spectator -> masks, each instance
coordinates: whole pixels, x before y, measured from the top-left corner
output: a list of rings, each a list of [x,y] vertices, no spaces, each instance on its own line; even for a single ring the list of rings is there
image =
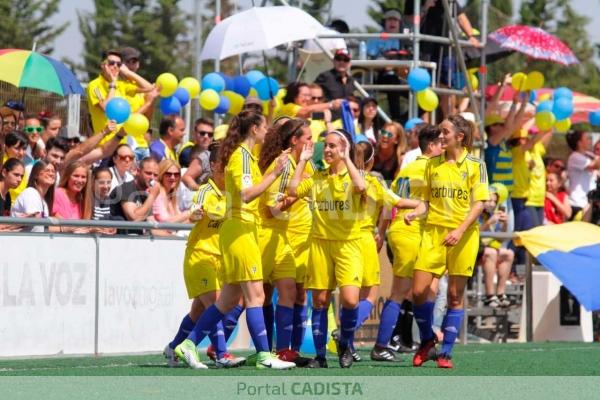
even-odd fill
[[[494,308],[501,306],[506,307],[510,306],[510,301],[505,293],[506,283],[509,278],[514,257],[514,251],[504,247],[501,241],[493,239],[481,239],[485,246],[482,259],[486,296],[484,300],[484,305]],[[481,231],[502,232],[506,232],[508,225],[508,218],[505,206],[497,206],[507,199],[500,199],[496,185],[503,185],[497,183],[490,186],[490,200],[484,202],[484,209],[482,216]],[[494,290],[494,278],[496,278],[496,287]]]
[[[263,113],[263,106],[261,101],[258,97],[250,96],[245,99],[244,104],[242,108],[242,111],[247,110],[249,110],[262,115]]]
[[[338,99],[344,99],[353,94],[355,89],[354,80],[350,73],[350,67],[351,57],[349,52],[345,49],[339,49],[334,53],[333,64],[335,67],[318,75],[315,81],[323,90],[325,98],[318,103],[322,103]],[[337,109],[331,112],[333,120],[340,118],[340,113]],[[307,116],[300,116],[306,118]]]
[[[60,180],[60,173],[62,170],[64,162],[66,155],[69,151],[68,145],[64,139],[60,137],[55,138],[50,138],[46,144],[46,155],[44,159],[45,161],[53,164],[55,168],[56,174],[56,178],[57,184]],[[32,166],[28,166],[26,170],[26,176],[29,176]]]
[[[126,98],[130,104],[132,112],[143,114],[150,120],[152,120],[154,102],[159,95],[159,91],[143,78],[137,74],[140,67],[140,60],[141,54],[138,49],[131,47],[126,47],[121,50],[123,64],[120,73],[122,80],[131,88],[125,92],[134,94]],[[138,161],[150,155],[148,144],[144,134],[136,134],[128,136],[128,142],[134,151]]]
[[[583,211],[583,221],[588,222],[600,226],[600,186],[597,181],[597,187],[593,190],[588,193],[588,203]]]
[[[546,169],[543,161],[543,157],[546,153],[546,149],[552,137],[552,130],[545,132],[539,132],[534,136],[526,140],[520,139],[522,144],[521,148],[528,153],[527,157],[529,172],[529,187],[527,193],[527,201],[524,203],[531,215],[534,227],[543,224],[544,218],[544,207],[546,187]]]
[[[280,116],[286,116],[292,118],[296,117],[303,118],[309,118],[313,112],[323,112],[326,110],[330,110],[339,109],[342,101],[339,99],[327,102],[312,104],[310,90],[308,84],[301,82],[291,82],[286,89],[286,94],[282,101],[284,102],[279,112]]]
[[[80,161],[74,161],[66,166],[64,173],[55,192],[53,208],[52,209],[52,215],[62,219],[90,219],[92,208],[92,182],[88,177],[89,169],[86,164]]]
[[[560,159],[555,159],[553,160],[549,160],[547,166],[547,174],[551,173],[555,173],[560,179],[563,188],[566,181],[567,183],[568,178],[564,161]]]
[[[373,143],[377,143],[379,137],[379,133],[384,123],[383,119],[378,115],[377,110],[378,103],[376,99],[368,97],[362,100],[360,107],[360,111],[358,115],[358,129],[360,133],[364,135]]]
[[[82,136],[77,132],[71,132],[67,129],[65,128],[61,128],[59,135],[59,137],[63,138],[66,142],[69,148],[69,150],[72,150],[76,148],[82,141]]]
[[[111,185],[113,181],[113,176],[110,168],[104,167],[99,167],[94,169],[92,173],[93,185],[94,205],[92,215],[92,220],[110,220],[110,201],[109,196],[111,192]]]
[[[24,167],[23,162],[15,158],[9,158],[2,166],[0,173],[0,216],[9,216],[12,202],[11,196],[9,190],[14,189],[20,185],[23,179],[24,173]],[[1,226],[0,230],[2,230]]]
[[[181,169],[177,162],[172,160],[162,160],[159,165],[158,184],[160,191],[156,199],[153,204],[152,209],[153,218],[158,222],[173,223],[184,223],[189,222],[190,215],[190,211],[181,212],[178,206],[177,194],[181,178]],[[153,230],[153,234],[165,234],[169,235],[175,233],[174,231]]]
[[[117,220],[136,221],[145,221],[152,209],[153,204],[160,191],[160,185],[156,184],[155,180],[158,176],[159,170],[157,161],[151,157],[143,159],[140,163],[140,171],[134,181],[126,182],[112,190],[110,195],[111,213],[111,219]],[[129,233],[142,234],[142,230],[129,230]]]
[[[159,128],[159,134],[160,138],[154,141],[150,146],[150,152],[152,157],[159,161],[166,159],[177,161],[176,150],[176,146],[181,143],[185,133],[185,122],[180,116],[167,116],[161,120]]]
[[[113,154],[112,159],[113,164],[110,168],[112,179],[109,192],[113,190],[116,187],[124,183],[134,180],[134,176],[130,172],[131,167],[135,159],[134,153],[130,146],[126,144],[120,144]]]
[[[380,132],[376,148],[375,162],[372,170],[380,173],[387,182],[391,181],[399,170],[399,166],[406,151],[407,145],[403,129],[400,124],[393,122],[389,122],[384,125]]]
[[[10,158],[14,158],[21,161],[25,165],[25,158],[28,141],[24,134],[18,131],[14,131],[5,136],[5,147],[4,162]],[[27,187],[27,177],[30,176],[26,173],[25,177],[21,182],[19,186],[13,189],[10,189],[10,195],[13,200],[17,198]]]
[[[2,119],[2,136],[5,136],[16,129],[17,125],[17,118],[13,111],[9,110],[5,110],[3,106],[1,115]]]
[[[600,139],[596,141],[593,147],[593,154],[596,156],[600,156]]]
[[[33,115],[27,115],[25,119],[25,126],[23,131],[27,137],[29,143],[24,160],[25,165],[31,164],[35,160],[39,159],[43,156],[44,146],[41,136],[44,129],[41,125],[40,119]]]
[[[44,143],[47,143],[50,138],[54,138],[58,137],[60,130],[62,126],[62,120],[60,116],[47,111],[42,111],[44,112],[40,112],[39,117],[41,124],[44,130],[42,132],[41,137]]]
[[[568,132],[566,137],[567,143],[572,151],[567,162],[567,168],[569,180],[568,190],[569,192],[569,202],[572,208],[572,219],[577,219],[581,218],[580,212],[585,208],[588,203],[587,194],[594,188],[596,181],[596,175],[600,166],[600,156],[597,156],[590,152],[591,138],[587,132],[578,131]]]
[[[184,168],[190,168],[194,169],[194,175],[193,180],[198,179],[203,182],[210,173],[210,164],[208,161],[208,148],[213,141],[214,131],[214,122],[208,118],[200,118],[195,121],[193,133],[190,141],[184,144],[180,150],[179,155],[179,164]],[[192,156],[194,144],[198,146],[197,153],[201,158],[197,159]],[[184,176],[184,183],[190,187]]]
[[[0,112],[2,116],[8,115],[12,114],[15,118],[16,124],[12,129],[18,129],[22,130],[24,126],[24,119],[23,114],[25,110],[23,103],[19,101],[13,100],[9,100],[5,102],[4,106],[0,108]]]
[[[559,224],[565,222],[571,218],[572,210],[568,200],[568,195],[563,188],[563,182],[560,176],[556,173],[552,172],[548,172],[546,176],[546,190],[544,206],[545,224]]]
[[[420,129],[427,124],[420,118],[414,118],[408,121],[407,121],[404,127],[404,131],[406,132],[407,142],[407,148],[408,150],[405,154],[400,164],[400,170],[401,170],[422,155],[422,152],[419,146],[419,137]]]
[[[56,175],[54,165],[50,164],[43,160],[40,160],[33,166],[27,187],[16,199],[11,208],[11,217],[41,218],[48,218],[53,205]],[[24,231],[39,232],[44,232],[44,226],[23,227]]]

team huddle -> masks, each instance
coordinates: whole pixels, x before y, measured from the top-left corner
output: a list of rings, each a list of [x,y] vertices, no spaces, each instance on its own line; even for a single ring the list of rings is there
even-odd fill
[[[349,133],[342,129],[330,131],[324,136],[322,159],[315,161],[313,137],[308,123],[301,119],[279,118],[270,129],[264,117],[251,111],[243,111],[232,119],[226,138],[212,145],[210,152],[211,178],[196,192],[191,210],[195,225],[188,239],[183,270],[189,299],[193,299],[190,311],[183,319],[175,337],[163,351],[170,366],[182,361],[193,369],[209,368],[201,361],[197,346],[208,335],[211,344],[206,353],[220,369],[252,364],[258,368],[287,369],[295,367],[327,368],[328,311],[334,289],[339,289],[339,329],[334,332],[340,367],[348,368],[361,359],[354,347],[354,334],[367,319],[376,300],[380,279],[379,251],[386,240],[393,253],[393,281],[391,294],[383,309],[376,342],[370,359],[383,362],[398,361],[391,342],[406,304],[410,302],[420,333],[420,344],[413,358],[414,367],[433,359],[440,368],[452,368],[451,353],[463,319],[463,296],[467,280],[472,275],[479,244],[478,218],[489,195],[485,164],[469,154],[473,132],[470,123],[459,116],[450,116],[438,126],[424,125],[419,132],[419,145],[422,155],[398,173],[389,189],[384,181],[370,172],[374,162],[375,148],[366,137]],[[256,353],[247,359],[232,356],[227,350],[227,342],[243,310]],[[442,325],[443,339],[440,347],[432,328],[434,302],[438,279],[448,272],[448,309]],[[313,359],[299,354],[307,324],[307,290],[312,294],[311,326],[316,355]],[[272,304],[273,290],[277,289],[277,304]]]

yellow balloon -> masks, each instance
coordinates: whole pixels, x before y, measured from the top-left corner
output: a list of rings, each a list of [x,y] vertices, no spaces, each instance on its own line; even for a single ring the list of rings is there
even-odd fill
[[[541,95],[540,95],[537,100],[538,103],[540,103],[551,98],[551,93],[546,93]]]
[[[224,97],[228,98],[230,102],[230,106],[227,112],[232,115],[236,115],[242,110],[244,103],[244,97],[237,93],[232,91],[223,91],[222,94]]]
[[[211,89],[206,89],[200,93],[199,98],[199,102],[202,108],[208,110],[213,110],[217,108],[219,104],[220,100],[220,96],[215,90]]]
[[[256,89],[253,87],[252,87],[249,92],[247,97],[258,97],[258,93]]]
[[[284,88],[280,88],[276,96],[277,98],[282,99],[284,98],[287,92],[288,91]]]
[[[278,115],[277,114],[282,105],[282,100],[278,97],[274,97],[275,105],[274,112],[273,110],[274,115]],[[263,108],[263,113],[264,115],[268,115],[269,109],[269,101],[264,101],[262,102]]]
[[[158,76],[155,82],[157,86],[160,86],[160,97],[169,97],[173,95],[177,89],[178,83],[177,77],[171,73],[163,73]]]
[[[132,113],[123,125],[123,128],[127,134],[132,135],[141,135],[145,134],[148,130],[149,126],[149,122],[146,116],[142,114],[138,113]]]
[[[546,131],[551,129],[556,121],[554,114],[550,111],[541,111],[535,115],[535,123],[538,128],[542,131]]]
[[[200,84],[198,80],[192,77],[184,77],[179,83],[179,87],[182,88],[186,89],[190,95],[190,98],[197,98],[200,92]]]
[[[524,73],[520,72],[518,72],[512,75],[512,82],[511,84],[514,90],[521,91],[526,90],[527,81],[527,77]]]
[[[541,72],[537,71],[532,71],[527,74],[527,77],[526,82],[524,90],[536,90],[542,88],[544,84],[545,79],[543,74]]]
[[[437,95],[434,91],[429,88],[417,92],[417,101],[419,106],[426,111],[432,111],[436,109],[439,103],[439,100]]]
[[[479,86],[479,82],[478,78],[476,74],[469,74],[469,76],[471,84],[473,90],[477,90]]]
[[[572,123],[571,122],[570,118],[567,118],[556,122],[554,125],[555,128],[558,133],[567,133],[570,128]]]

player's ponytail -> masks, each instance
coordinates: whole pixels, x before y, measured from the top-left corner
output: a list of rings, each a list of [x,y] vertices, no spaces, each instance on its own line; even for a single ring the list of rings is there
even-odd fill
[[[235,150],[249,135],[253,126],[259,126],[264,121],[264,117],[262,115],[252,111],[245,110],[236,115],[231,121],[228,130],[227,135],[223,141],[220,150],[220,166],[221,170],[224,170],[232,154]]]
[[[262,173],[264,173],[271,164],[281,153],[283,151],[291,147],[291,137],[301,137],[303,133],[302,127],[310,126],[305,119],[289,119],[282,123],[274,126],[267,132],[263,146],[262,146],[258,164]]]

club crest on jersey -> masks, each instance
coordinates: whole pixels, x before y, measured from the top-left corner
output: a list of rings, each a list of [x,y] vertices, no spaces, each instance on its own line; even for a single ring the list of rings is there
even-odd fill
[[[342,185],[344,191],[346,191],[348,188],[348,182],[344,182]]]
[[[242,187],[245,188],[251,186],[252,186],[252,178],[251,174],[243,174],[242,179]]]
[[[253,275],[255,275],[257,271],[257,267],[256,266],[252,266],[251,269]]]
[[[208,280],[206,279],[202,279],[202,284],[205,288],[208,284]]]
[[[461,177],[464,182],[466,180],[468,175],[466,171],[462,171],[464,172],[461,172]]]

